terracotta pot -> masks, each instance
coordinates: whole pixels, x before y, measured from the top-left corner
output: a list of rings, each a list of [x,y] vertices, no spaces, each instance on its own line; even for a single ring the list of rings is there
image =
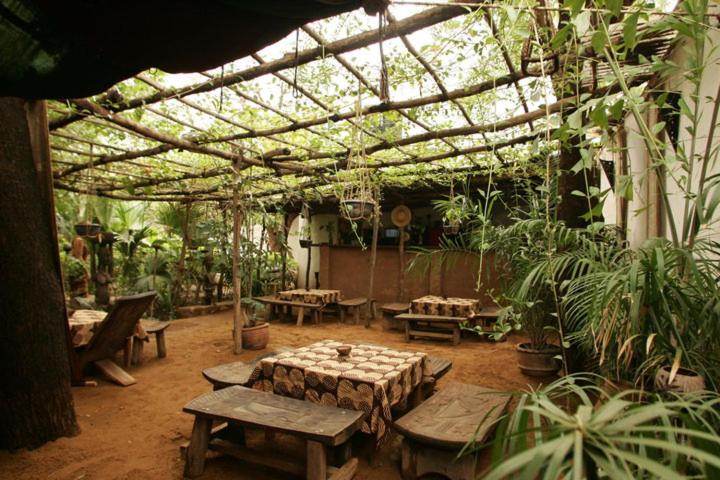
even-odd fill
[[[698,373],[692,370],[684,368],[679,368],[671,384],[668,381],[670,377],[671,367],[666,365],[660,368],[657,373],[655,379],[655,388],[659,391],[669,391],[677,393],[686,393],[705,390],[705,382],[703,377]]]
[[[265,349],[269,341],[269,323],[265,322],[255,326],[242,328],[242,340],[243,348],[251,350],[260,350]]]
[[[554,358],[561,354],[561,350],[558,346],[550,344],[541,349],[532,348],[527,342],[516,346],[516,350],[518,361],[518,366],[523,374],[534,377],[545,377],[555,375],[562,365],[559,359]]]

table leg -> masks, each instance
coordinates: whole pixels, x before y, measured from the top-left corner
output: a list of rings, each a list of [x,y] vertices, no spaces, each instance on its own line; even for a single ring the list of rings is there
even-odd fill
[[[405,340],[406,342],[410,342],[411,338],[410,332],[411,326],[411,322],[410,320],[406,320],[404,321],[405,325]]]
[[[460,329],[458,324],[454,324],[453,327],[453,336],[452,341],[453,345],[458,345],[460,342]]]
[[[199,476],[203,473],[206,453],[207,451],[212,424],[212,420],[196,416],[193,427],[190,443],[186,451],[186,460],[184,472],[184,477],[194,478]]]
[[[326,480],[327,476],[327,454],[325,445],[308,439],[307,444],[307,457],[306,480]]]

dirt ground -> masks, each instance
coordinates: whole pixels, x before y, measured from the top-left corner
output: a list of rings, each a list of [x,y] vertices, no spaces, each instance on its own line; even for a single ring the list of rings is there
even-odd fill
[[[77,437],[59,439],[33,451],[0,452],[0,479],[155,479],[182,479],[183,464],[179,454],[179,446],[188,440],[192,426],[192,417],[182,412],[183,405],[196,396],[212,390],[200,373],[204,368],[239,360],[250,360],[262,352],[246,351],[240,356],[232,355],[232,312],[173,321],[167,333],[168,358],[156,359],[154,340],[145,350],[145,363],[129,370],[138,383],[125,389],[98,378],[98,386],[73,388],[75,406],[81,430]],[[412,349],[452,360],[453,368],[439,383],[440,389],[446,381],[454,380],[504,390],[520,390],[536,383],[519,373],[513,348],[521,339],[516,336],[501,344],[467,338],[455,348],[449,342],[415,341],[409,346],[401,333],[383,331],[378,320],[370,327],[338,324],[334,317],[327,316],[322,325],[308,325],[298,328],[290,324],[272,323],[269,349],[279,346],[302,346],[324,339],[343,341],[367,341],[405,350]],[[256,469],[231,458],[221,457],[207,460],[204,479],[225,479],[262,480],[285,479],[285,475]],[[399,480],[399,438],[392,438],[383,449],[378,466],[371,467],[362,454],[356,480]],[[288,444],[287,452],[300,446]]]

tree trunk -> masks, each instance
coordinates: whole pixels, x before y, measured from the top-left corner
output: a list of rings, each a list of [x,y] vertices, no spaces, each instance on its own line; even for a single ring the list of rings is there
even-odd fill
[[[597,198],[593,197],[589,199],[587,197],[590,187],[599,187],[599,177],[595,168],[582,169],[576,173],[571,170],[581,159],[580,148],[576,146],[577,139],[573,138],[567,145],[563,145],[560,151],[560,158],[558,166],[560,173],[558,180],[558,194],[559,202],[557,206],[557,218],[570,227],[584,227],[595,221],[602,220],[601,215],[594,218],[585,217],[597,204]],[[572,191],[581,192],[583,196],[573,195]]]
[[[0,280],[0,375],[3,383],[0,395],[0,449],[34,448],[62,436],[72,436],[79,432],[74,410],[70,384],[69,328],[67,322],[56,231],[48,134],[46,104],[41,101],[26,102],[16,98],[0,98],[0,226],[0,262],[2,273]]]
[[[369,329],[373,309],[374,289],[375,269],[377,253],[377,247],[379,230],[380,216],[381,215],[379,193],[376,197],[376,202],[373,213],[373,224],[371,252],[369,267],[369,281],[367,302],[366,306],[365,327]]]
[[[233,299],[234,305],[233,330],[234,354],[242,354],[242,329],[245,325],[245,318],[241,302],[242,294],[240,256],[240,243],[241,229],[243,221],[243,215],[240,208],[240,195],[238,183],[239,180],[236,168],[234,169],[233,184],[233,244],[232,248],[233,252]]]

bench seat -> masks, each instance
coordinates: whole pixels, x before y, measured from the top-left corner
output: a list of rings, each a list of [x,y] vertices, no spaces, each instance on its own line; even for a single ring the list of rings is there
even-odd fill
[[[295,307],[298,308],[297,323],[298,326],[302,326],[306,309],[312,311],[314,323],[318,323],[322,322],[322,310],[325,306],[322,304],[308,303],[304,302],[283,300],[276,296],[261,296],[253,298],[257,301],[266,305],[265,320],[270,321],[273,317],[275,313],[275,307],[278,306],[289,308]]]
[[[405,337],[408,342],[415,337],[420,337],[450,339],[454,345],[460,344],[460,324],[468,320],[464,317],[459,317],[410,313],[404,313],[393,317],[397,320],[405,323]]]
[[[349,458],[349,441],[352,435],[361,428],[364,412],[322,405],[238,386],[233,386],[208,393],[194,399],[183,408],[184,412],[192,414],[195,418],[190,442],[185,450],[185,476],[191,478],[199,477],[204,470],[205,458],[208,449],[232,455],[253,463],[258,463],[296,475],[304,473],[307,480],[325,480],[337,478],[350,479],[357,467],[357,460]],[[306,440],[307,460],[303,466],[292,462],[280,454],[271,454],[265,451],[252,451],[245,448],[244,431],[245,427],[261,429],[267,432],[288,434]],[[328,448],[335,448],[340,465],[336,468],[328,467]],[[228,427],[212,430],[213,421],[226,422]]]
[[[480,386],[451,382],[439,392],[394,423],[394,428],[404,436],[402,451],[402,475],[404,480],[414,480],[430,473],[444,476],[452,480],[471,480],[475,478],[475,467],[476,459],[474,455],[465,455],[457,459],[458,452],[472,439],[478,444],[485,443],[493,432],[495,421],[504,414],[510,399],[509,395],[501,394]]]
[[[289,350],[287,347],[281,347],[276,350],[264,353],[247,362],[240,361],[223,364],[205,369],[202,372],[203,377],[213,385],[213,389],[216,390],[236,385],[243,386],[247,384],[250,376],[260,360],[270,357]]]

